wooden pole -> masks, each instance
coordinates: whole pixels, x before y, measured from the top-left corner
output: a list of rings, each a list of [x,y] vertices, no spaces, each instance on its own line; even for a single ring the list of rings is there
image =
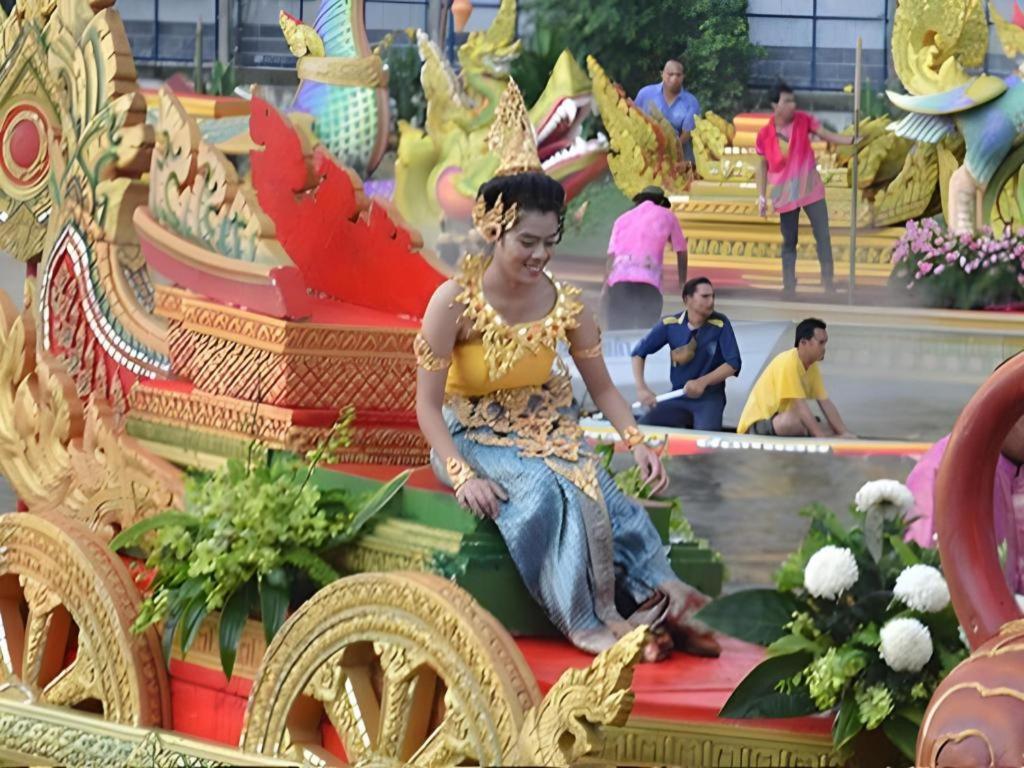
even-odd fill
[[[862,38],[858,36],[856,46],[855,60],[853,121],[854,125],[854,144],[851,162],[852,163],[851,182],[852,192],[849,252],[849,272],[848,303],[852,305],[854,301],[856,274],[857,225],[858,213],[858,181],[859,161],[857,147],[859,136],[862,68]]]

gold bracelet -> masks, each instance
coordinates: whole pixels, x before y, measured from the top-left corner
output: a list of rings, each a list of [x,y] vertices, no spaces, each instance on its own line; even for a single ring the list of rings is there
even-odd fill
[[[599,327],[597,341],[593,346],[577,350],[574,346],[570,348],[570,353],[574,358],[585,359],[597,358],[602,356],[603,348],[602,335]]]
[[[574,358],[581,359],[587,359],[598,358],[602,356],[603,346],[600,340],[596,345],[583,349],[570,348],[570,353]]]
[[[634,448],[645,441],[644,435],[643,434],[636,425],[630,425],[621,433],[621,437],[630,449]]]
[[[472,479],[476,478],[476,474],[468,464],[458,458],[450,457],[446,461],[446,471],[453,488],[456,492],[467,482]]]
[[[422,334],[418,333],[415,338],[413,344],[413,349],[416,356],[418,366],[428,371],[436,372],[447,369],[451,364],[451,358],[441,357],[434,354],[429,344]]]

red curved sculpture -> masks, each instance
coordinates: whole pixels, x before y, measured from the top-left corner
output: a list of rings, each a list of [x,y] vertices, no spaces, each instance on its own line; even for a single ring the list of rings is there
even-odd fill
[[[956,613],[967,634],[973,654],[953,670],[937,689],[925,714],[918,737],[916,766],[941,768],[1021,765],[1024,745],[1024,622],[999,567],[992,509],[994,476],[1000,450],[1012,425],[1024,414],[1024,354],[1001,366],[973,398],[959,418],[939,472],[936,489],[936,519],[941,556]]]
[[[1024,413],[1024,355],[1019,355],[998,369],[973,397],[958,419],[941,465],[936,484],[936,524],[939,548],[954,607],[967,635],[972,650],[989,640],[1008,622],[1021,616],[999,566],[992,514],[994,477],[1001,447],[1011,427]]]

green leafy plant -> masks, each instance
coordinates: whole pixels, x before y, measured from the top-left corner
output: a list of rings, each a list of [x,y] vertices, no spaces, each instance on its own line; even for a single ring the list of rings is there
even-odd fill
[[[670,538],[673,543],[681,543],[697,541],[692,528],[683,512],[682,503],[678,497],[664,498],[654,496],[650,485],[643,480],[640,467],[634,464],[617,472],[613,471],[612,463],[615,451],[614,443],[600,443],[593,448],[599,457],[603,467],[613,478],[620,490],[629,497],[643,501],[649,500],[663,502],[667,502],[670,506],[669,531]],[[707,542],[701,541],[703,545],[707,546]]]
[[[229,96],[233,94],[237,84],[235,70],[233,65],[217,60],[212,66],[209,81],[207,85],[206,92],[213,95],[220,96]]]
[[[311,480],[315,466],[335,460],[337,451],[349,444],[353,412],[349,408],[315,449],[305,456],[305,462],[291,456],[268,457],[262,448],[254,443],[246,460],[231,459],[212,473],[194,473],[186,479],[184,511],[169,510],[144,520],[120,533],[110,544],[114,550],[135,546],[152,533],[146,565],[156,573],[132,629],[138,632],[163,621],[163,651],[168,662],[176,636],[184,654],[191,646],[205,617],[219,610],[219,654],[226,677],[231,677],[241,631],[251,612],[259,611],[268,644],[283,623],[294,594],[301,591],[303,579],[321,587],[341,577],[323,555],[353,540],[367,521],[382,509],[403,486],[409,473],[405,471],[367,497],[357,497],[342,489],[319,489]]]
[[[660,73],[666,58],[680,58],[686,67],[685,88],[699,98],[702,112],[712,110],[721,114],[733,114],[743,103],[751,64],[761,49],[750,41],[746,0],[693,0],[683,3],[672,0],[648,0],[642,3],[622,3],[615,0],[579,0],[569,3],[562,0],[530,0],[525,6],[535,14],[537,30],[548,28],[571,30],[573,53],[582,59],[589,54],[594,55],[610,75],[632,96],[644,85],[660,81]]]
[[[768,648],[767,658],[747,675],[722,709],[720,717],[789,717],[834,710],[833,743],[841,757],[848,757],[858,734],[879,729],[892,745],[912,761],[917,733],[925,707],[939,683],[967,654],[935,552],[904,540],[912,497],[906,487],[894,481],[875,481],[862,488],[850,510],[855,524],[847,529],[830,509],[815,504],[801,511],[812,523],[800,547],[783,564],[776,575],[776,589],[749,589],[714,600],[697,615],[716,630]]]

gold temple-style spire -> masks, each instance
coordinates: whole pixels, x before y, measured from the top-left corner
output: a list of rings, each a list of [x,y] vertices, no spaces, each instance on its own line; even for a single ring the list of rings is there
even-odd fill
[[[510,78],[508,85],[500,100],[487,140],[488,149],[500,158],[500,164],[495,176],[506,176],[529,172],[543,172],[538,152],[536,135],[528,114],[520,89],[514,80]]]

